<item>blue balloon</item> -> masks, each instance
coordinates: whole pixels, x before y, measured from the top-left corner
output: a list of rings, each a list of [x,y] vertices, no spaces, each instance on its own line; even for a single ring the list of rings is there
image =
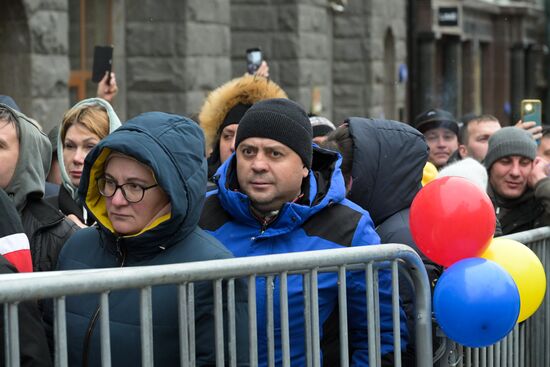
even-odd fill
[[[503,267],[492,261],[480,258],[468,258],[457,262],[444,271],[435,288],[433,301],[435,317],[442,329],[449,338],[460,344],[470,347],[484,347],[494,344],[506,336],[513,328],[518,318],[520,309],[520,297],[516,284],[510,275]]]

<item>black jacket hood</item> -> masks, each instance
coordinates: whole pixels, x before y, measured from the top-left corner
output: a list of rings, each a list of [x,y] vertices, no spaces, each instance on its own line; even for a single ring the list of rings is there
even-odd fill
[[[348,198],[369,211],[376,226],[395,213],[410,206],[416,194],[421,188],[423,169],[427,161],[429,149],[422,134],[417,130],[404,123],[388,120],[381,120],[352,117],[347,120],[349,131],[354,143],[352,172],[353,182]]]

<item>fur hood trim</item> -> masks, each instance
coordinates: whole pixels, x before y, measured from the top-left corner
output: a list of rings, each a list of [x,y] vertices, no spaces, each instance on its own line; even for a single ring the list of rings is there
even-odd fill
[[[262,100],[276,98],[288,98],[287,94],[282,90],[280,86],[268,79],[247,74],[241,77],[236,78],[226,83],[214,90],[209,94],[202,107],[198,117],[202,128],[205,134],[207,151],[213,147],[217,137],[218,130],[227,114],[233,107],[239,103],[251,105]]]

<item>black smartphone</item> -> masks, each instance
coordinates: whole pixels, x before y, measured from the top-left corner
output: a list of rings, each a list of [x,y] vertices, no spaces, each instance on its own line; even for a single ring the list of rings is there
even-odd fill
[[[542,105],[540,100],[536,99],[525,99],[521,101],[521,121],[524,122],[531,122],[531,121],[535,122],[537,126],[542,126]]]
[[[92,76],[92,81],[96,83],[100,82],[104,76],[106,72],[109,72],[109,79],[112,68],[113,46],[95,46],[94,49],[93,61]]]
[[[262,52],[260,48],[250,48],[246,50],[247,70],[248,74],[253,74],[257,71],[261,64],[263,59],[262,54]]]

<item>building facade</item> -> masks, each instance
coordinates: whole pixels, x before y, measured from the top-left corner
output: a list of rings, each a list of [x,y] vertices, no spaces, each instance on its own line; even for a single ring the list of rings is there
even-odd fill
[[[65,110],[80,99],[95,96],[96,85],[90,82],[94,45],[114,45],[113,67],[120,90],[114,104],[118,113],[124,119],[149,110],[160,110],[192,116],[196,115],[207,93],[228,80],[245,72],[245,49],[259,46],[270,66],[270,76],[309,111],[332,119],[339,124],[347,116],[366,116],[405,119],[407,115],[407,2],[403,0],[167,0],[0,0],[3,10],[0,16],[0,94],[12,95],[24,111],[41,122],[46,130],[59,123]]]
[[[458,117],[473,113],[487,113],[495,115],[505,125],[515,123],[519,118],[520,100],[526,98],[535,98],[543,100],[543,112],[547,103],[547,75],[548,49],[545,38],[547,24],[544,4],[542,0],[515,1],[511,0],[416,0],[409,19],[409,26],[413,39],[410,44],[410,60],[415,77],[410,86],[410,103],[413,116],[431,107],[439,107],[450,111]]]

